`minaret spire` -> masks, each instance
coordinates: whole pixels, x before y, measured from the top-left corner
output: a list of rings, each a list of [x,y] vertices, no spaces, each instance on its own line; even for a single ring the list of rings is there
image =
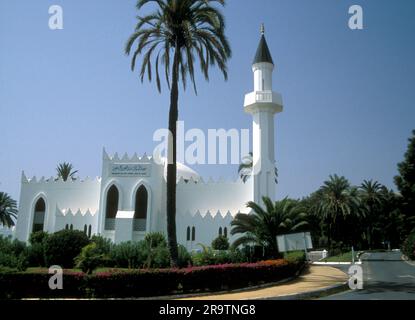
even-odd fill
[[[252,67],[254,78],[254,91],[245,96],[244,108],[245,112],[251,114],[253,118],[253,192],[254,203],[262,203],[262,197],[268,197],[272,200],[276,200],[275,169],[275,146],[274,133],[275,129],[274,122],[274,115],[283,111],[283,104],[281,95],[273,91],[272,78],[275,65],[274,65],[271,54],[264,36],[265,28],[262,23],[261,30],[261,38]]]

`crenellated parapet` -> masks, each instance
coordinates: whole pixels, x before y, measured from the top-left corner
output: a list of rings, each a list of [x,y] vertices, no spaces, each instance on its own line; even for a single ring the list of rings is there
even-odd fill
[[[60,176],[59,178],[51,176],[52,177],[47,178],[43,176],[39,178],[38,179],[35,175],[31,178],[27,178],[23,170],[21,178],[21,183],[24,184],[69,184],[76,185],[74,184],[94,183],[98,183],[102,182],[100,177],[91,178],[93,177],[78,178],[73,180],[74,179],[69,179],[65,182]]]
[[[145,164],[151,163],[160,164],[161,162],[161,158],[159,157],[148,156],[145,152],[142,156],[139,156],[136,152],[132,155],[128,155],[128,153],[124,153],[121,157],[116,151],[113,155],[111,155],[107,153],[105,148],[103,148],[103,159],[104,161],[113,162],[134,163],[134,164],[139,163],[147,163]]]
[[[209,222],[225,222],[232,221],[237,214],[241,213],[240,211],[236,212],[236,211],[233,212],[229,210],[227,211],[212,211],[210,210],[206,211],[202,211],[198,210],[195,212],[186,211],[184,212],[182,211],[178,214],[183,218],[187,219],[191,219]]]
[[[98,213],[98,210],[89,209],[83,210],[79,209],[81,208],[76,209],[68,208],[62,209],[58,207],[60,206],[56,206],[56,210],[55,215],[58,217],[65,217],[84,218],[91,218],[95,217]]]
[[[191,178],[189,179],[185,179],[181,176],[178,181],[178,186],[187,186],[193,188],[197,186],[210,186],[210,185],[214,186],[223,185],[234,186],[238,186],[245,185],[245,184],[240,178],[232,179],[226,179],[222,177],[219,177],[219,178],[215,180],[214,178],[210,177],[206,180],[201,177],[198,179]]]

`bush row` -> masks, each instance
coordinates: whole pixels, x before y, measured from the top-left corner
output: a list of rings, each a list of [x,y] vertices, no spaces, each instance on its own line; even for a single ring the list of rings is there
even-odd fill
[[[235,289],[263,283],[275,282],[294,275],[304,264],[304,258],[293,260],[275,260],[256,263],[229,264],[223,265],[199,267],[192,267],[181,269],[160,269],[128,271],[119,271],[96,273],[92,275],[64,272],[63,279],[63,290],[50,290],[48,284],[51,275],[43,273],[5,272],[0,273],[0,298],[4,299],[17,298],[28,298],[32,297],[45,298],[71,297],[78,298],[125,298],[168,295],[173,294],[215,291]]]

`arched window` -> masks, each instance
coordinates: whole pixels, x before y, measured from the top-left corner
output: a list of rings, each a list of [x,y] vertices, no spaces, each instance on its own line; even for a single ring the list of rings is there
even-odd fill
[[[92,228],[91,224],[90,226],[89,224],[88,231],[88,237],[91,238]]]
[[[116,186],[114,184],[108,191],[107,195],[106,204],[106,218],[113,219],[115,220],[118,209],[119,196],[119,192]]]
[[[65,230],[68,230],[69,229],[69,225],[67,223],[65,226]]]
[[[45,214],[46,210],[46,206],[45,202],[43,198],[39,198],[36,203],[34,208],[33,225],[32,232],[41,231],[43,231],[44,227]]]
[[[135,202],[134,225],[134,231],[146,231],[147,212],[148,204],[148,194],[147,190],[144,186],[140,186],[137,191],[136,194]]]
[[[192,228],[192,241],[195,241],[196,237],[196,233],[194,225]]]
[[[186,236],[186,241],[190,241],[191,237],[191,233],[190,226],[187,227]]]
[[[84,228],[84,232],[86,236],[87,234],[87,226],[85,223]]]
[[[107,194],[106,203],[105,226],[105,230],[114,230],[115,228],[115,220],[118,210],[119,197],[119,193],[118,188],[114,185],[112,185],[108,191]]]
[[[228,230],[226,226],[224,229],[224,235],[227,239],[228,235]]]
[[[70,230],[73,230],[73,224],[70,225]]]
[[[222,236],[222,227],[220,227],[219,230],[219,236]]]

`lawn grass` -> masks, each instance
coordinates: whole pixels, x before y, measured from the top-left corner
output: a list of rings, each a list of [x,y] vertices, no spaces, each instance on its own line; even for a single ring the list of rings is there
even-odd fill
[[[320,261],[327,262],[352,262],[352,252],[350,251],[348,252],[346,252],[339,255],[329,257],[322,260]],[[355,252],[355,261],[358,261],[358,252]]]

